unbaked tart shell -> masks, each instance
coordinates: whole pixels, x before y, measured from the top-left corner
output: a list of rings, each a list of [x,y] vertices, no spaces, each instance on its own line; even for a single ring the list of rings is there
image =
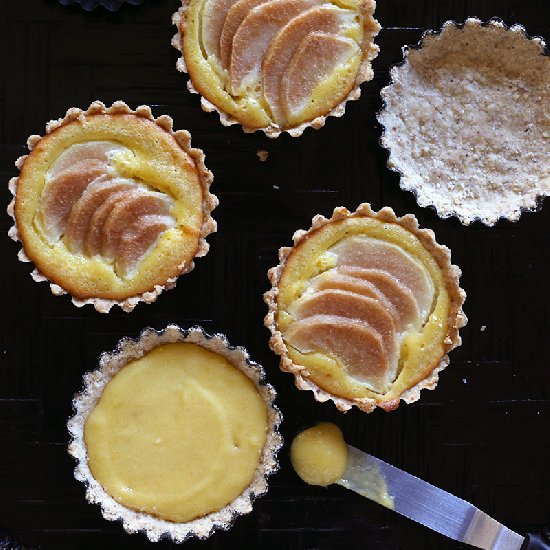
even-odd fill
[[[120,341],[114,351],[101,354],[99,362],[99,368],[84,375],[83,390],[73,398],[74,415],[68,420],[68,428],[71,438],[68,451],[77,463],[74,473],[75,478],[86,485],[86,501],[101,505],[102,514],[106,520],[121,521],[125,530],[129,533],[143,532],[153,543],[167,537],[178,544],[191,537],[206,538],[218,529],[227,530],[238,516],[251,512],[254,500],[268,492],[267,478],[279,469],[277,454],[284,443],[278,429],[283,417],[274,403],[276,396],[275,389],[264,380],[265,374],[261,366],[252,361],[244,348],[231,346],[223,335],[217,334],[211,336],[205,333],[201,327],[195,327],[185,330],[172,323],[160,332],[150,328],[145,328],[137,339],[125,338]],[[178,523],[161,519],[126,507],[114,500],[93,476],[89,467],[84,436],[84,427],[88,417],[95,407],[107,383],[128,363],[141,357],[160,345],[179,342],[193,343],[221,356],[246,376],[258,388],[261,397],[267,406],[267,429],[266,440],[254,477],[248,487],[236,498],[221,509],[190,521]]]
[[[442,218],[454,216],[467,225],[477,220],[491,227],[501,218],[517,221],[523,211],[535,210],[543,197],[550,195],[550,120],[547,107],[550,100],[550,57],[543,39],[529,37],[521,25],[506,26],[501,20],[493,19],[485,23],[476,18],[468,18],[462,25],[448,20],[439,32],[427,31],[417,46],[403,48],[404,60],[390,70],[390,84],[380,92],[385,105],[377,117],[383,129],[381,144],[389,151],[388,166],[401,175],[400,188],[413,192],[420,206],[432,206]]]
[[[426,229],[420,229],[416,218],[412,213],[398,218],[391,208],[386,207],[377,212],[373,211],[368,203],[363,203],[352,213],[343,207],[336,207],[330,219],[320,215],[313,217],[311,229],[296,231],[293,237],[294,247],[282,247],[279,251],[279,265],[269,270],[268,275],[273,288],[263,295],[269,310],[263,322],[271,333],[269,344],[271,348],[280,358],[280,370],[292,373],[295,378],[295,384],[298,389],[312,391],[316,400],[322,402],[331,400],[340,411],[346,411],[355,406],[366,412],[371,412],[378,407],[388,411],[396,409],[401,400],[407,403],[418,401],[422,389],[434,389],[438,382],[438,375],[449,363],[448,352],[461,344],[459,329],[466,324],[467,319],[462,310],[465,293],[459,286],[460,268],[451,264],[450,250],[436,242],[433,231]],[[397,378],[392,381],[388,391],[378,394],[374,392],[365,397],[343,396],[318,384],[305,366],[295,363],[289,354],[289,348],[278,325],[277,317],[279,312],[278,299],[280,282],[288,260],[295,249],[309,240],[317,231],[325,226],[354,218],[371,218],[387,224],[397,224],[415,236],[436,263],[441,273],[448,296],[448,313],[446,333],[443,342],[443,353],[425,372],[421,373],[404,390],[396,395],[392,395],[392,386]]]
[[[53,295],[71,294],[73,304],[79,307],[91,303],[97,311],[106,313],[116,304],[126,311],[131,311],[140,301],[152,303],[163,290],[173,288],[179,275],[189,272],[194,268],[194,257],[204,256],[210,247],[205,238],[216,230],[216,223],[210,214],[218,203],[217,198],[208,191],[213,179],[211,172],[204,166],[204,154],[200,149],[192,148],[189,132],[182,130],[174,131],[172,119],[166,115],[155,118],[148,106],[141,106],[132,111],[124,102],[118,101],[109,107],[96,100],[85,111],[72,107],[63,118],[48,122],[44,136],[33,135],[28,140],[30,154],[19,158],[16,163],[21,175],[10,180],[9,187],[14,197],[8,208],[8,212],[15,222],[8,235],[13,239],[21,242],[23,246],[18,255],[21,262],[34,262],[36,267],[31,275],[36,282],[49,281]],[[78,143],[78,132],[87,127],[89,121],[95,120],[98,126],[105,125],[108,131],[109,121],[113,121],[114,131],[123,132],[124,126],[117,123],[123,119],[143,128],[143,133],[148,137],[139,136],[146,143],[151,139],[166,140],[166,149],[173,148],[183,160],[178,167],[179,173],[192,174],[194,183],[184,184],[194,186],[196,206],[192,213],[194,226],[192,236],[176,227],[178,240],[172,240],[161,250],[167,262],[148,265],[147,280],[141,281],[138,273],[137,282],[123,283],[117,280],[118,287],[114,290],[107,287],[95,292],[93,278],[90,286],[65,273],[50,262],[44,260],[45,252],[33,250],[33,243],[27,244],[25,236],[27,231],[33,240],[38,233],[34,227],[37,214],[25,211],[27,203],[36,201],[37,206],[32,207],[38,212],[44,205],[43,196],[36,197],[43,188],[34,189],[35,170],[41,180],[53,164],[45,166],[42,157],[49,158],[48,148],[53,139],[53,148],[60,148],[56,139],[67,139],[69,145],[54,157],[52,163],[59,159],[68,148]],[[137,180],[131,180],[130,185],[138,186],[139,192],[157,200],[161,193],[155,193]],[[23,226],[18,218],[21,211],[23,217],[34,216],[33,221]],[[172,242],[183,243],[184,239],[188,240],[187,248],[170,246]],[[183,212],[182,200],[174,199],[173,204]],[[74,257],[76,263],[80,256],[69,251],[68,262]],[[40,235],[40,246],[47,247],[46,237]],[[25,193],[20,192],[27,178],[30,182]],[[165,170],[174,159],[170,158],[159,170]],[[149,216],[148,219],[166,219],[161,216]],[[105,138],[91,138],[85,144],[93,143],[95,139],[109,139]],[[27,169],[28,164],[39,167],[30,169],[30,176]],[[156,245],[141,258],[147,258]],[[21,206],[17,198],[24,194],[26,199],[21,199]],[[163,144],[158,148],[166,155]],[[163,236],[162,232],[156,242],[160,243]],[[130,135],[123,145],[132,140]],[[146,166],[148,162],[142,161],[141,166]],[[87,255],[86,261],[94,259]],[[60,130],[70,135],[59,134]],[[36,162],[28,162],[36,157]],[[162,180],[162,174],[156,177]],[[99,177],[92,184],[100,181]]]

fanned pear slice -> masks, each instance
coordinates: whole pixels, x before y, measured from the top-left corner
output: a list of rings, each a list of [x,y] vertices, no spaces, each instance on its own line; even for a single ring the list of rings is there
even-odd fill
[[[220,56],[223,68],[228,68],[231,60],[231,55],[233,39],[236,32],[243,21],[248,14],[250,10],[270,0],[237,0],[231,7],[228,12],[222,30],[220,40]]]
[[[65,242],[71,251],[79,253],[83,251],[85,238],[95,212],[107,199],[111,195],[114,193],[131,189],[136,187],[132,180],[121,178],[107,179],[109,178],[98,178],[88,186],[82,195],[71,210],[65,235]]]
[[[398,319],[398,315],[393,305],[386,296],[382,293],[378,287],[369,281],[363,280],[341,273],[340,270],[333,269],[325,272],[312,279],[310,284],[313,290],[321,290],[334,289],[356,293],[379,301],[384,308],[391,314],[395,323]]]
[[[84,160],[95,160],[108,163],[116,153],[129,150],[125,147],[115,141],[98,140],[94,140],[83,143],[76,143],[67,148],[55,161],[50,167],[46,174],[46,178],[53,178],[59,173],[67,169]]]
[[[108,165],[103,161],[92,159],[84,159],[57,173],[47,183],[42,194],[42,201],[39,214],[46,238],[52,244],[59,240],[65,231],[73,207],[91,182],[104,175]]]
[[[108,195],[102,203],[93,214],[87,229],[83,248],[85,255],[92,256],[101,253],[102,240],[103,234],[103,228],[115,206],[122,201],[126,201],[139,194],[135,187],[135,185],[127,189],[122,189]]]
[[[390,374],[388,370],[387,354],[381,336],[368,325],[351,319],[332,315],[317,315],[293,322],[285,332],[284,337],[287,342],[304,354],[319,352],[336,357],[341,360],[349,374],[377,392],[384,392],[390,381]]]
[[[201,31],[202,46],[208,58],[212,57],[216,58],[220,58],[220,39],[223,27],[228,11],[235,2],[235,0],[207,0],[202,11],[201,26]]]
[[[382,270],[392,275],[403,285],[411,290],[417,301],[422,319],[425,319],[431,310],[434,294],[434,288],[426,268],[401,247],[384,240],[362,236],[353,236],[343,240],[331,248],[331,252],[336,255],[338,266],[347,266]]]
[[[118,275],[124,277],[134,270],[142,257],[154,246],[161,234],[174,225],[174,220],[171,216],[159,215],[146,215],[141,217],[129,226],[125,231],[120,240],[116,253],[115,259]]]
[[[270,108],[275,121],[280,124],[284,124],[284,114],[281,110],[282,86],[283,76],[301,43],[308,34],[316,32],[332,34],[336,34],[341,28],[354,26],[355,12],[341,9],[331,4],[315,7],[308,10],[293,19],[279,32],[271,42],[262,63],[263,93]]]
[[[336,92],[327,97],[322,96],[317,98],[313,96],[315,88],[333,74],[337,68],[343,67],[354,57],[359,59],[361,51],[356,42],[352,39],[337,35],[318,32],[310,33],[302,40],[283,75],[281,85],[281,102],[278,108],[290,124],[295,120],[299,120],[305,109],[309,118],[317,116],[331,109],[341,101],[350,91],[354,85],[355,77],[355,71],[343,72],[339,78]]]
[[[420,324],[426,320],[421,318],[418,303],[412,291],[401,283],[396,277],[385,271],[378,269],[369,269],[347,266],[342,266],[337,269],[338,273],[359,279],[365,282],[375,285],[391,303],[395,312],[394,318],[397,330],[401,331],[411,324],[418,329]]]
[[[280,31],[290,22],[296,21],[301,13],[308,13],[311,7],[320,5],[323,0],[272,0],[258,6],[250,11],[236,31],[232,42],[231,59],[229,67],[230,88],[233,93],[238,95],[245,92],[246,88],[252,88],[259,81],[262,62],[267,56],[268,49]]]
[[[331,315],[358,320],[368,325],[381,336],[387,355],[395,359],[396,349],[396,341],[395,326],[391,316],[377,300],[363,295],[341,290],[332,289],[313,293],[304,296],[293,304],[289,311],[297,320],[317,315]]]
[[[105,258],[113,259],[119,247],[120,242],[127,228],[134,223],[138,223],[142,217],[151,215],[168,216],[173,204],[170,198],[163,193],[153,192],[140,188],[121,200],[116,202],[111,211],[102,228],[101,249],[101,253]]]

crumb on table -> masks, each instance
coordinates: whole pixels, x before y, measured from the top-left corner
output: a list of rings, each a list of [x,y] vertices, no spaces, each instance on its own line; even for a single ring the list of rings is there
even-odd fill
[[[264,150],[258,150],[256,154],[261,162],[265,162],[267,159],[269,154],[268,151]]]

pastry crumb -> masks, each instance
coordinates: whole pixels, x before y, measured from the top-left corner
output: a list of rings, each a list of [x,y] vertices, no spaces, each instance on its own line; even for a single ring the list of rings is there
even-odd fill
[[[261,162],[265,162],[267,159],[269,154],[268,151],[264,150],[258,150],[256,153],[258,157]]]
[[[486,325],[483,325],[482,327],[481,325],[480,332],[484,332],[486,329]]]

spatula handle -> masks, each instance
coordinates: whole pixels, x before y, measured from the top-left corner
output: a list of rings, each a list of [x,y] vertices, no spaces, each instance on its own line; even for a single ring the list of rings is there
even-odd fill
[[[526,535],[525,540],[520,550],[550,550],[550,530],[547,530],[541,534],[536,534],[530,533]]]

